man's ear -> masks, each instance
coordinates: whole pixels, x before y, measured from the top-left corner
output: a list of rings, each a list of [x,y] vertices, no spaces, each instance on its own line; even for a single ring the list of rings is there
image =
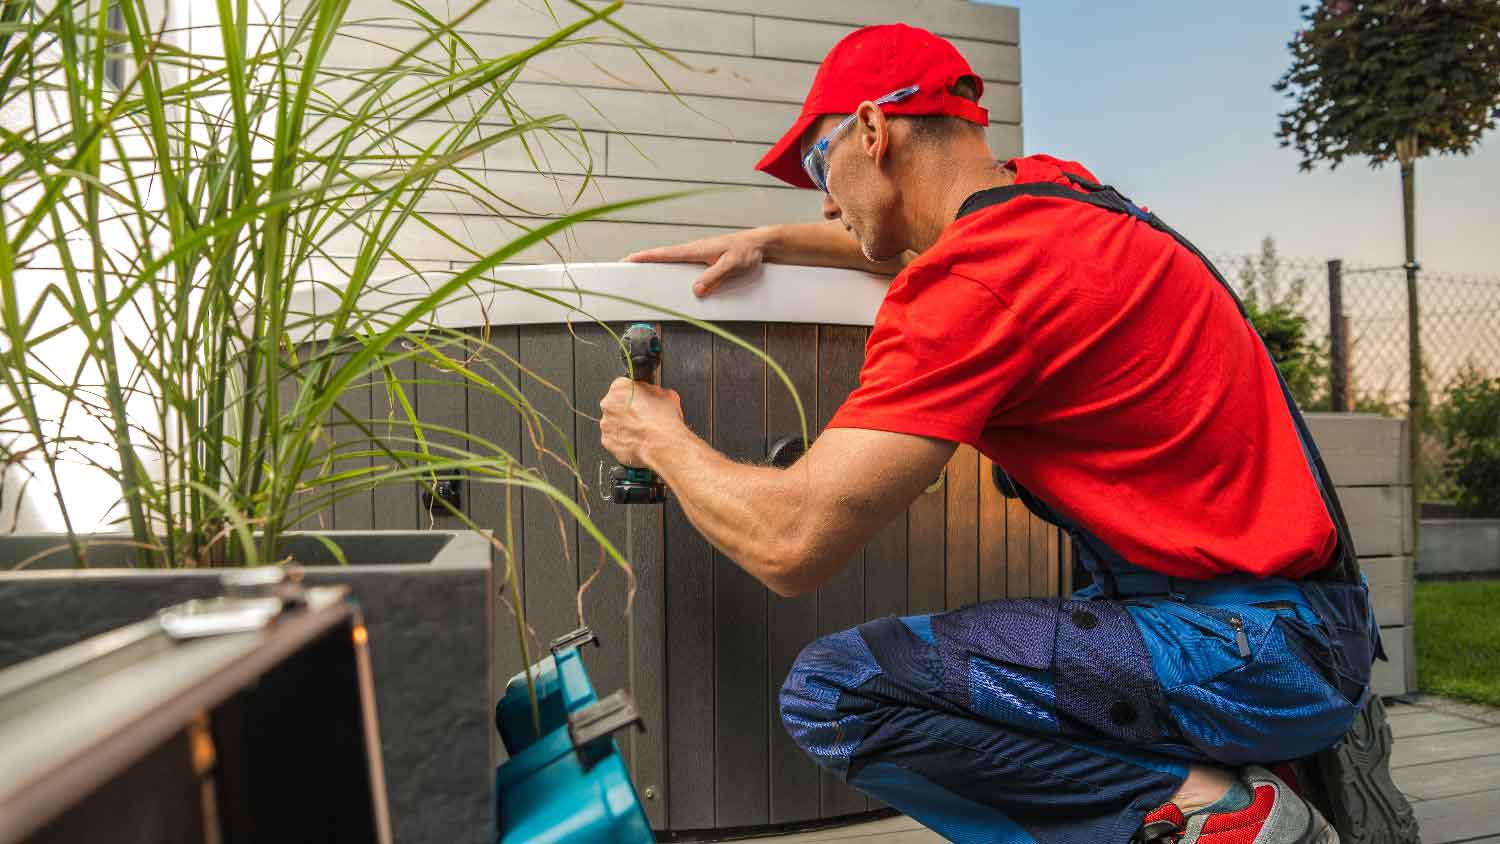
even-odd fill
[[[861,151],[878,166],[882,164],[889,151],[890,137],[890,124],[881,109],[871,101],[865,101],[860,104],[856,112],[857,117],[856,122]]]

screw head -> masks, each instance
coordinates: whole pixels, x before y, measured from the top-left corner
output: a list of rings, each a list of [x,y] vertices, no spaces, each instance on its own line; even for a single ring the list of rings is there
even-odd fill
[[[656,794],[654,787],[647,786],[643,792],[643,797],[648,800],[652,800],[655,798]]]

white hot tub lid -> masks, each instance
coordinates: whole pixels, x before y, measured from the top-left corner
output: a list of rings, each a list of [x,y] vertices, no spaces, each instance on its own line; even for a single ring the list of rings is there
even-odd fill
[[[607,322],[676,320],[683,316],[711,322],[739,321],[871,325],[891,278],[857,270],[770,264],[727,284],[705,298],[695,297],[690,286],[705,268],[697,264],[639,264],[618,262],[497,267],[453,296],[411,329],[436,326],[451,328],[555,323],[593,319]],[[298,341],[325,340],[333,327],[324,317],[333,314],[345,280],[301,282],[294,288],[289,308],[291,319],[302,327],[292,332]],[[459,270],[428,272],[374,280],[360,297],[361,309],[400,313],[403,303],[416,303],[453,278]]]

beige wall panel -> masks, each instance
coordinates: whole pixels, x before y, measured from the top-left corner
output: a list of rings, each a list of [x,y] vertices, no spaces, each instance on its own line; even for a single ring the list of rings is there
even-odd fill
[[[827,0],[682,0],[639,0],[657,5],[754,14],[761,17],[781,17],[858,26],[900,21],[945,35],[962,36],[1013,43],[1019,42],[1019,12],[1015,7],[993,6],[961,0],[861,0],[857,2],[831,2]]]
[[[1338,493],[1353,536],[1355,546],[1360,556],[1400,556],[1409,554],[1410,534],[1409,487],[1339,487]]]
[[[534,119],[556,114],[567,116],[584,130],[773,143],[793,123],[800,111],[799,105],[683,95],[679,98],[665,93],[594,89],[517,82],[510,89],[516,104]],[[471,116],[476,102],[458,100],[427,116],[423,120],[464,120]],[[357,85],[346,80],[330,80],[319,92],[336,101],[345,102]],[[387,99],[392,101],[420,88],[414,80],[397,84]],[[405,110],[408,114],[430,107],[430,102],[414,99]],[[488,116],[497,122],[506,119],[502,111]]]
[[[1023,127],[1019,125],[992,122],[986,131],[987,137],[991,150],[999,161],[1022,155],[1024,150],[1023,139]]]
[[[543,54],[529,61],[520,78],[525,81],[589,87],[627,89],[775,101],[800,105],[810,86],[817,66],[812,62],[721,55],[682,51],[673,54],[679,61],[619,46],[596,44],[578,44]],[[421,31],[394,27],[352,26],[343,29],[330,48],[326,66],[340,68],[365,68],[385,65],[421,40]],[[990,109],[992,120],[1003,122],[1021,121],[1020,93],[1016,83],[987,78],[984,105]],[[474,48],[483,56],[498,56],[522,50],[534,43],[534,39],[478,34],[470,39]],[[439,59],[435,46],[426,51],[429,58]]]
[[[500,141],[458,162],[458,168],[468,170],[516,170],[530,172],[543,171],[563,174],[580,175],[589,172],[602,175],[605,170],[606,135],[598,131],[582,132],[564,128],[534,129]],[[410,156],[430,147],[446,132],[450,134],[444,145],[448,144],[460,124],[442,121],[419,121],[402,131],[400,135],[365,151],[368,144],[362,145],[354,151],[366,153],[359,158],[398,155]],[[466,144],[473,144],[507,130],[507,125],[485,123],[468,136]],[[329,134],[326,130],[309,134],[313,146]]]
[[[691,9],[627,3],[610,18],[658,47],[750,56],[753,46],[753,22],[746,16]],[[461,33],[483,33],[535,37],[545,37],[586,16],[578,7],[564,0],[492,0],[458,27]],[[395,25],[413,22],[413,15],[393,0],[353,0],[344,22]],[[430,4],[429,9],[438,19],[446,21],[476,5],[478,0],[459,0],[445,4]],[[623,40],[627,37],[605,21],[594,22],[581,30],[574,37],[598,37]],[[286,17],[294,18],[310,7],[310,0],[290,0]]]
[[[597,43],[574,43],[539,55],[527,61],[521,77],[525,81],[562,83],[598,87],[666,90],[661,81],[680,93],[800,102],[810,85],[817,65],[806,62],[690,51],[672,51],[674,59],[620,45]],[[424,33],[415,29],[373,26],[344,27],[330,48],[326,66],[341,68],[377,67],[387,64],[421,41]],[[518,52],[537,43],[534,37],[480,34],[465,37],[481,57],[492,58]],[[443,62],[442,51],[434,44],[422,51],[422,58]]]
[[[1372,685],[1376,693],[1384,696],[1401,695],[1415,690],[1414,674],[1415,668],[1414,627],[1392,627],[1381,630],[1383,646],[1389,658],[1389,662],[1376,660],[1372,670]]]
[[[756,55],[813,62],[821,62],[831,48],[852,29],[847,26],[810,23],[806,21],[756,17],[755,22]],[[956,38],[949,39],[979,75],[985,78],[1009,82],[1020,82],[1020,49],[1015,45]]]
[[[482,183],[516,208],[500,205],[494,197],[484,196],[459,177],[447,176],[427,194],[420,206],[425,211],[479,214],[499,212],[536,217],[558,216],[600,205],[690,191],[705,192],[659,201],[615,212],[610,219],[632,221],[691,225],[710,222],[716,225],[748,227],[800,219],[817,219],[820,197],[812,192],[788,188],[733,186],[704,188],[694,183],[606,177],[589,179],[533,173],[483,171],[465,174]]]
[[[769,148],[768,144],[760,142],[717,141],[659,136],[614,135],[610,138],[607,171],[608,175],[647,178],[678,178],[692,180],[772,186],[785,185],[781,181],[752,169]]]
[[[1412,559],[1408,557],[1361,558],[1360,565],[1368,580],[1373,606],[1378,623],[1384,626],[1403,626],[1412,623],[1413,575]]]
[[[680,100],[668,94],[594,89],[585,91],[559,86],[517,84],[514,88],[516,100],[535,116],[559,112],[575,118],[583,128],[629,133],[716,138],[730,140],[772,143],[793,124],[801,109],[798,105],[684,96]]]
[[[1309,413],[1306,418],[1314,439],[1336,484],[1342,486],[1405,485],[1410,484],[1405,421],[1369,414]]]

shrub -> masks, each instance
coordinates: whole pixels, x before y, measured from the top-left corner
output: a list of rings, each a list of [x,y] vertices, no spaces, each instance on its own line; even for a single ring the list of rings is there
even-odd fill
[[[1470,363],[1461,370],[1447,398],[1437,409],[1436,415],[1448,455],[1443,472],[1456,494],[1456,503],[1469,515],[1479,517],[1500,517],[1500,378],[1492,377]]]
[[[1245,259],[1239,273],[1239,280],[1250,321],[1267,346],[1299,407],[1309,409],[1327,406],[1326,382],[1328,371],[1325,348],[1310,335],[1308,317],[1302,312],[1305,281],[1301,276],[1283,279],[1284,262],[1277,254],[1274,239],[1268,236],[1263,239],[1259,259]]]

